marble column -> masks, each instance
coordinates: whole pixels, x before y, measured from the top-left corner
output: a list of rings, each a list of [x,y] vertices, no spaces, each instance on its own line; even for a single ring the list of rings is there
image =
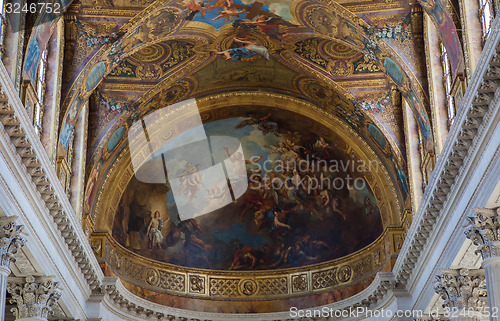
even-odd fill
[[[482,269],[471,270],[467,269],[453,270],[442,269],[441,275],[436,276],[436,282],[434,286],[435,290],[444,301],[443,307],[448,310],[450,319],[456,321],[475,321],[480,320],[483,316],[482,312],[487,304],[485,285],[485,271]]]
[[[53,309],[61,295],[58,283],[53,281],[53,277],[40,277],[28,276],[25,278],[10,278],[8,283],[7,290],[12,295],[11,303],[17,303],[17,308],[11,309],[15,316],[17,321],[47,321],[48,315],[52,313]]]
[[[23,229],[23,225],[16,225],[15,221],[17,217],[12,216],[10,217],[6,217],[0,218],[0,316],[4,316],[5,314],[7,279],[11,272],[9,268],[11,261],[15,259],[14,257],[18,250],[24,245],[26,241],[21,235]]]
[[[466,235],[477,247],[476,253],[481,253],[483,260],[482,266],[485,268],[486,281],[486,285],[488,293],[488,298],[489,308],[491,312],[491,316],[490,320],[496,321],[500,321],[500,207],[493,209],[488,209],[474,208],[476,215],[467,219],[469,223],[466,231]]]

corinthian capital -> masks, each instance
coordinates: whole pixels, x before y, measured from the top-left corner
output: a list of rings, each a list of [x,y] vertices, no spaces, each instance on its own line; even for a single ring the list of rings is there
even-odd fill
[[[476,253],[481,253],[484,260],[496,256],[500,256],[500,207],[493,209],[488,209],[474,208],[476,215],[468,218],[468,225],[465,234],[477,247]]]
[[[29,276],[25,278],[11,278],[8,280],[7,291],[12,295],[11,303],[17,303],[17,308],[11,309],[17,319],[30,318],[35,318],[46,319],[49,313],[50,315],[54,307],[61,295],[58,283],[53,281],[53,277],[37,277]]]
[[[440,275],[436,276],[436,281],[433,289],[438,293],[444,301],[443,307],[452,309],[453,308],[477,311],[486,304],[485,274],[483,269],[471,270],[467,269],[453,270],[447,270],[443,269]]]
[[[20,235],[23,229],[23,225],[16,225],[15,221],[17,217],[13,216],[8,217],[0,218],[0,266],[7,268],[9,268],[10,262],[11,260],[15,260],[14,256],[20,248],[25,245],[26,240]]]

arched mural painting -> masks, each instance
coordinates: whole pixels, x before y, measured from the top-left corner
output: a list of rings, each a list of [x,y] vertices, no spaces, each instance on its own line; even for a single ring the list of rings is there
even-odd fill
[[[222,55],[226,59],[238,60],[242,58],[262,57],[262,59],[272,59],[273,55],[265,45],[271,43],[279,43],[285,38],[300,32],[303,28],[288,20],[294,15],[298,21],[319,33],[339,40],[363,52],[367,58],[374,61],[385,71],[384,57],[391,56],[378,43],[380,39],[369,37],[363,29],[364,22],[344,10],[336,12],[321,2],[304,2],[296,1],[291,4],[283,2],[265,4],[254,0],[249,4],[244,4],[237,1],[230,1],[231,6],[227,7],[216,2],[214,9],[201,6],[192,1],[182,4],[172,2],[157,8],[149,15],[144,17],[143,21],[137,22],[133,28],[112,45],[108,43],[97,53],[101,57],[97,62],[106,66],[105,76],[123,59],[144,46],[155,42],[175,32],[183,26],[188,26],[191,21],[207,23],[218,29],[231,30],[233,41],[228,44],[233,48],[222,48],[218,51],[212,50],[214,54]],[[411,92],[415,93],[420,92],[412,87],[412,83],[395,61],[390,64],[392,77],[404,96],[408,98]],[[415,94],[416,102],[411,106],[420,127],[430,123],[422,102],[422,95]],[[91,94],[88,88],[75,88],[72,95],[65,99],[71,102],[77,97],[86,98]],[[259,43],[246,40],[241,37],[249,34],[262,33],[267,43]],[[427,128],[419,128],[430,135],[424,135],[426,149],[432,148],[431,131]],[[84,72],[90,68],[86,65],[79,77],[92,77],[92,82],[102,80]],[[73,128],[74,124],[66,117],[65,122],[69,128]],[[399,75],[394,74],[395,69],[400,71]],[[331,6],[339,6],[333,2]]]
[[[351,14],[340,10],[336,13],[321,3],[314,4],[301,2],[269,4],[257,2],[247,4],[232,2],[234,11],[227,13],[221,8],[202,10],[190,2],[180,5],[170,2],[170,6],[156,7],[148,17],[143,17],[143,23],[136,23],[128,33],[104,44],[89,61],[97,61],[84,68],[80,76],[85,75],[82,87],[77,87],[72,96],[83,97],[76,100],[70,107],[78,109],[84,99],[98,86],[103,77],[114,77],[120,73],[116,67],[125,68],[132,67],[143,72],[155,72],[150,65],[135,67],[129,64],[136,58],[147,59],[142,50],[158,50],[147,46],[167,36],[173,37],[192,22],[199,26],[211,26],[216,28],[217,42],[212,37],[199,53],[205,55],[197,70],[210,63],[230,66],[234,63],[256,66],[264,61],[277,61],[282,64],[288,63],[283,53],[305,29],[309,33],[335,38],[337,45],[328,47],[328,51],[339,51],[358,53],[362,62],[357,66],[370,65],[373,72],[382,72],[397,85],[404,97],[411,101],[411,106],[423,134],[426,149],[432,149],[432,135],[422,99],[420,88],[413,89],[414,83],[401,66],[400,62],[384,53],[389,47],[376,44],[385,40],[379,35],[367,36],[365,24]],[[400,169],[405,167],[403,157],[394,155],[390,145],[394,145],[394,139],[388,139],[383,145],[379,135],[386,136],[388,132],[382,129],[372,130],[381,124],[375,124],[368,114],[382,112],[391,99],[389,94],[377,101],[359,103],[352,97],[328,93],[335,83],[325,86],[310,88],[306,93],[317,100],[323,100],[323,106],[357,130],[377,151],[382,158],[388,157],[385,161],[388,167],[393,167],[390,171],[394,181],[400,187],[403,203],[407,196],[406,174]],[[100,139],[110,139],[113,132],[129,117],[136,119],[148,112],[143,100],[122,102],[98,94],[103,104],[113,110],[117,123],[108,125],[109,132],[100,133]],[[103,156],[94,156],[92,174],[99,163],[101,174],[107,171],[111,163],[122,149],[125,143],[123,139],[113,150],[103,150]],[[71,137],[73,123],[70,118],[66,118],[61,135],[61,145],[65,150]],[[86,199],[87,209],[92,211],[96,198]],[[338,60],[338,68],[325,62],[325,70],[341,68],[343,63]],[[179,91],[173,90],[167,94],[176,97],[173,101],[180,98]],[[100,143],[99,148],[106,148],[106,143]],[[289,16],[296,16],[300,18],[292,21]],[[159,22],[154,28],[151,21]],[[330,101],[335,95],[338,102]],[[103,55],[105,59],[99,59],[97,55]],[[191,91],[182,89],[185,95]],[[83,26],[78,24],[80,32]],[[149,93],[145,97],[155,96]],[[159,101],[168,101],[162,97]],[[85,193],[90,196],[96,193]],[[226,74],[218,73],[220,77]]]
[[[105,78],[119,74],[117,67],[131,59],[146,59],[142,51],[155,46],[164,51],[160,45],[163,39],[175,39],[181,35],[185,27],[200,32],[195,37],[203,40],[203,45],[198,44],[192,55],[177,61],[168,66],[183,65],[181,60],[198,62],[195,70],[200,70],[205,66],[227,64],[237,72],[241,65],[247,67],[263,62],[277,63],[294,68],[303,68],[303,72],[316,77],[317,70],[304,63],[302,67],[291,62],[299,55],[323,66],[322,74],[341,76],[340,70],[348,66],[341,58],[361,54],[359,62],[353,60],[356,71],[365,69],[385,74],[409,103],[422,135],[424,149],[429,151],[433,149],[432,133],[424,102],[426,98],[421,84],[399,55],[393,54],[392,47],[385,44],[386,38],[402,40],[410,38],[407,27],[412,22],[409,14],[402,18],[394,35],[387,35],[379,32],[364,21],[335,3],[302,1],[282,2],[252,1],[248,3],[237,0],[204,5],[196,1],[172,2],[152,6],[149,12],[139,14],[126,32],[116,29],[109,41],[97,41],[103,46],[86,59],[89,63],[82,66],[65,100],[70,107],[64,119],[60,139],[60,151],[64,154],[72,137],[75,113]],[[308,97],[314,97],[324,108],[349,124],[373,147],[384,161],[403,196],[402,201],[408,196],[404,160],[401,156],[401,145],[383,125],[378,117],[373,117],[369,114],[381,113],[392,100],[390,92],[384,97],[371,101],[347,95],[338,90],[334,82],[305,91]],[[135,100],[118,101],[99,92],[100,101],[116,115],[106,128],[110,131],[99,133],[99,139],[107,140],[92,148],[99,153],[92,160],[93,168],[90,172],[94,173],[99,163],[99,177],[109,170],[111,163],[126,144],[122,138],[116,143],[115,131],[126,123],[128,117],[135,119],[148,113],[146,101],[156,94],[152,91]],[[314,40],[305,39],[306,34],[333,40],[337,45],[324,47],[327,52],[335,52],[331,62],[294,49],[292,57],[288,53],[301,42],[308,47]],[[144,76],[151,77],[159,71],[149,65],[136,67]],[[181,87],[185,98],[194,92],[192,79],[183,79],[191,88]],[[84,30],[84,25],[78,23],[80,36],[93,43],[92,37]],[[180,99],[180,91],[174,89],[170,92],[160,91],[172,95],[172,103]],[[86,199],[87,209],[92,211],[96,198]],[[162,97],[159,101],[169,101]],[[216,76],[225,76],[224,72]]]
[[[138,170],[141,174],[129,181],[114,217],[112,235],[120,244],[142,256],[163,262],[194,268],[242,270],[271,269],[297,267],[333,260],[350,254],[374,242],[383,231],[381,212],[372,189],[371,173],[368,164],[346,153],[346,148],[335,135],[334,131],[318,133],[319,125],[297,114],[268,108],[262,110],[234,107],[242,117],[231,117],[206,123],[203,127],[211,142],[211,156],[203,154],[207,159],[200,158],[199,147],[185,146],[173,156],[165,154],[161,159],[155,157]],[[230,196],[237,195],[233,178],[228,190],[225,179],[218,181],[212,176],[204,174],[207,167],[206,160],[217,159],[218,155],[227,155],[226,166],[229,175],[238,169],[230,166],[243,158],[242,173],[249,173],[241,178],[249,183],[244,195],[233,200]],[[144,183],[138,179],[155,176],[163,161],[169,169],[169,178],[181,177],[180,185]],[[195,219],[181,219],[179,209],[186,204],[192,209],[214,209]],[[187,131],[166,144],[161,150],[172,144],[188,141],[195,132]],[[241,144],[242,149],[234,154],[227,137],[236,138]],[[173,188],[180,188],[182,193],[172,193]],[[188,171],[196,174],[181,176]],[[222,137],[213,145],[216,137]]]

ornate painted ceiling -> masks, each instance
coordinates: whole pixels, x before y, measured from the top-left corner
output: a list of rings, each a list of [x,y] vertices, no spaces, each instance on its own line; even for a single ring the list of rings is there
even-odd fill
[[[339,297],[352,295],[378,271],[390,268],[390,257],[397,254],[406,221],[403,215],[410,205],[403,120],[402,99],[408,100],[421,133],[423,150],[431,150],[433,143],[430,127],[423,39],[423,6],[448,30],[450,19],[438,1],[376,0],[313,0],[219,0],[214,1],[82,0],[72,3],[65,15],[65,49],[62,123],[59,150],[60,156],[66,157],[72,148],[74,121],[88,100],[89,115],[85,207],[94,232],[108,231],[113,249],[106,254],[113,271],[136,286],[160,293],[192,295],[187,289],[177,291],[160,287],[159,270],[180,269],[188,278],[193,272],[210,279],[210,270],[276,270],[290,283],[294,272],[312,277],[311,270],[335,269],[335,282],[295,291],[291,288],[275,296],[299,295],[350,286],[357,289]],[[346,189],[337,196],[331,191],[300,197],[296,195],[250,196],[217,213],[214,224],[202,218],[181,222],[175,216],[168,185],[144,187],[133,175],[129,132],[137,122],[170,106],[191,99],[195,100],[207,133],[221,133],[247,141],[259,136],[260,141],[242,147],[245,153],[256,147],[265,159],[285,157],[284,145],[300,159],[313,154],[320,159],[376,161],[380,169],[360,176],[368,185],[360,195]],[[117,253],[128,253],[135,265],[161,264],[147,279],[121,271]],[[189,130],[178,127],[187,119],[160,118],[164,128],[172,128],[177,136]],[[167,227],[148,243],[149,225],[154,219]],[[328,225],[343,226],[344,231],[330,236]],[[450,33],[447,44],[453,50],[456,34]],[[243,284],[238,293],[243,299],[249,290]],[[308,250],[293,249],[292,244],[303,244]],[[338,216],[348,215],[360,218],[350,221]],[[329,198],[328,206],[322,206],[321,197]],[[285,211],[293,212],[294,219],[286,219]],[[215,199],[216,190],[203,197]],[[356,262],[362,262],[365,267],[355,270]],[[462,52],[450,50],[452,59]],[[212,292],[194,293],[204,297]],[[233,274],[231,278],[241,278],[243,274]],[[248,285],[255,290],[259,282]],[[292,238],[290,230],[299,230]],[[365,254],[372,262],[365,264]],[[318,172],[306,175],[320,177]],[[455,72],[461,67],[454,63]],[[273,297],[273,292],[262,297]],[[158,218],[154,212],[161,209]]]

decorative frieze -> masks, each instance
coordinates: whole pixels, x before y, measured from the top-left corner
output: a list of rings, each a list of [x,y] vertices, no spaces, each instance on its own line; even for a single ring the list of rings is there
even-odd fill
[[[50,313],[51,315],[61,295],[61,293],[57,282],[53,282],[52,277],[40,277],[28,276],[25,278],[15,278],[9,279],[8,283],[7,290],[12,296],[11,303],[17,304],[17,308],[11,309],[17,319],[32,318],[46,319]]]
[[[15,224],[16,217],[11,216],[11,217],[0,218],[0,266],[8,269],[11,261],[15,259],[15,255],[18,251],[24,245],[26,241],[21,234],[24,226]]]
[[[476,215],[468,218],[469,225],[467,226],[466,235],[477,247],[476,253],[481,253],[483,260],[493,257],[500,256],[500,207],[493,209],[488,209],[474,208]]]
[[[107,237],[105,244],[105,260],[116,275],[134,285],[152,290],[156,292],[191,297],[200,297],[233,300],[266,300],[276,298],[287,298],[325,292],[352,285],[365,280],[376,273],[388,259],[386,252],[377,244],[371,245],[367,250],[350,257],[316,266],[312,266],[282,270],[271,274],[261,271],[235,271],[224,273],[177,267],[173,269],[167,264],[153,262],[119,246],[112,237]]]

